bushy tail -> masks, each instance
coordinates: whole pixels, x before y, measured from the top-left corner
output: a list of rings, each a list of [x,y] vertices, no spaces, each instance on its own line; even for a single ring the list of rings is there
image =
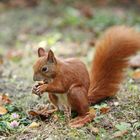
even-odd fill
[[[119,88],[119,84],[120,84],[123,78],[124,72],[124,67],[125,69],[128,65],[128,58],[136,53],[140,48],[140,33],[139,33],[135,31],[131,28],[123,26],[115,26],[106,31],[103,37],[97,42],[95,56],[92,64],[91,75],[91,80],[90,87],[88,95],[89,99],[89,102],[94,104],[95,103],[100,101],[108,97],[115,95]]]

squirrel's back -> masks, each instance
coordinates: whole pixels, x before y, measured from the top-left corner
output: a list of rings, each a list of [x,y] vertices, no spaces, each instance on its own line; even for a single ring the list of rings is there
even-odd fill
[[[62,60],[59,59],[59,62],[61,66],[60,70],[59,70],[61,74],[61,76],[63,76],[64,82],[66,85],[66,83],[71,86],[72,85],[82,86],[85,87],[86,90],[88,91],[90,83],[89,76],[89,74],[86,68],[86,66],[83,62],[76,58],[69,58],[67,59],[62,59],[64,60],[60,59]]]
[[[128,58],[136,53],[140,48],[140,33],[139,33],[135,31],[131,28],[123,26],[115,26],[106,31],[103,37],[97,42],[96,46],[96,50],[94,58],[92,65],[91,74],[91,80],[89,92],[88,94],[90,103],[95,103],[100,101],[101,100],[111,96],[115,95],[119,88],[119,85],[123,78],[124,72],[124,67],[125,69],[128,65]]]

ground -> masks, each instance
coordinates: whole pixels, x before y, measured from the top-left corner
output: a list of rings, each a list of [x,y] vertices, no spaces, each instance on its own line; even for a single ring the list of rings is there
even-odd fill
[[[80,129],[69,128],[65,120],[65,116],[61,113],[57,112],[56,114],[59,118],[57,121],[51,120],[45,122],[40,120],[40,118],[33,119],[28,117],[28,111],[35,106],[48,103],[47,97],[47,93],[40,99],[35,95],[31,94],[31,88],[34,83],[32,79],[33,72],[32,69],[33,64],[37,58],[37,47],[43,47],[47,49],[51,48],[57,56],[64,57],[77,57],[86,64],[90,71],[90,63],[93,57],[94,45],[99,35],[102,34],[105,29],[113,25],[120,24],[132,25],[136,30],[140,30],[140,24],[139,26],[140,19],[139,15],[135,7],[105,6],[93,7],[88,3],[89,8],[92,10],[87,12],[91,14],[89,17],[84,10],[82,5],[79,9],[78,3],[61,3],[61,4],[43,0],[40,5],[34,8],[6,8],[1,5],[0,12],[0,50],[1,58],[5,61],[0,63],[0,94],[7,94],[12,101],[12,104],[5,106],[10,112],[0,118],[0,139],[24,139],[29,140],[58,139],[94,139],[98,140],[115,139],[139,139],[140,135],[140,94],[139,81],[134,81],[131,77],[133,70],[129,69],[126,72],[125,79],[117,95],[113,98],[105,101],[100,104],[91,107],[97,111],[96,118],[90,123]],[[20,115],[20,125],[16,128],[10,129],[7,122],[11,121],[11,114],[15,112]],[[36,122],[40,124],[40,126],[33,129],[27,128],[32,122]],[[100,108],[104,108],[109,107],[110,111],[104,114],[100,113]],[[114,136],[116,132],[122,133],[117,138]]]

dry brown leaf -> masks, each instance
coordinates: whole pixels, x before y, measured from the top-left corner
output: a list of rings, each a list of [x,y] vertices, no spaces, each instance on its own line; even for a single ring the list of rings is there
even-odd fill
[[[103,114],[105,114],[110,111],[110,107],[104,107],[100,109],[100,112]]]
[[[47,118],[52,114],[47,113],[47,111],[42,110],[38,110],[32,111],[34,110],[30,111],[29,110],[28,114],[33,117],[38,117],[38,115],[41,119],[45,119]]]
[[[92,132],[96,134],[100,133],[99,132],[99,129],[96,127],[91,127],[90,131],[91,129],[91,133]]]
[[[140,71],[137,71],[133,73],[132,77],[135,81],[136,80],[140,79]]]
[[[39,115],[37,112],[33,111],[29,111],[28,114],[34,117]]]
[[[35,122],[33,122],[27,127],[32,128],[36,128],[40,126],[40,124]]]
[[[89,113],[95,116],[96,114],[96,110],[92,108],[90,108],[89,111]]]
[[[2,94],[2,98],[3,102],[5,102],[7,104],[11,104],[11,102],[12,102],[8,96],[4,94],[3,96]]]
[[[11,104],[12,101],[10,99],[7,95],[3,94],[1,95],[0,96],[0,104]]]
[[[0,115],[3,115],[7,113],[8,112],[6,108],[2,106],[0,106]]]
[[[121,137],[128,133],[128,131],[126,130],[121,130],[123,131],[118,131],[113,134],[112,138],[116,138]]]
[[[53,115],[53,121],[55,122],[59,119],[57,115]]]

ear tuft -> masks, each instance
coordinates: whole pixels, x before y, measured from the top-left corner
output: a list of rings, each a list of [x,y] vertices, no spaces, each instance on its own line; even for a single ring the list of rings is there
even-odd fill
[[[55,63],[57,63],[56,59],[52,50],[50,49],[48,52],[48,57],[47,58],[48,62],[53,63],[57,64]]]
[[[38,48],[38,56],[40,57],[45,56],[45,49],[41,48]]]

